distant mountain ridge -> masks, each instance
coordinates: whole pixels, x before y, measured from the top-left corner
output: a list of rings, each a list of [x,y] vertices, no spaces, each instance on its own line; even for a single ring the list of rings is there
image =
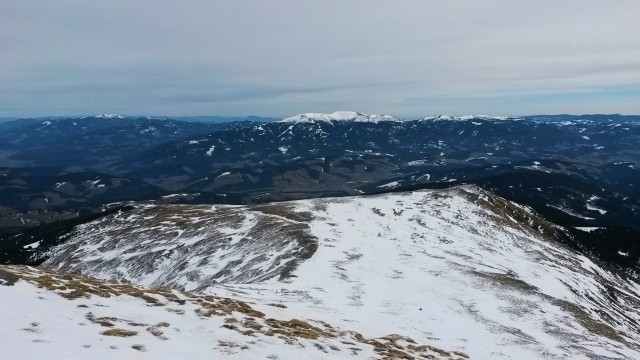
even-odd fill
[[[282,122],[328,121],[343,121],[366,122],[393,121],[401,121],[397,118],[389,115],[380,115],[376,114],[368,115],[359,112],[351,111],[337,111],[329,114],[323,113],[306,113],[297,115],[292,117],[284,118]]]
[[[594,251],[607,260],[632,269],[637,268],[640,252],[638,223],[640,218],[640,148],[640,123],[638,117],[618,115],[556,116],[534,116],[511,120],[498,117],[475,116],[453,121],[441,121],[432,119],[372,121],[363,114],[349,112],[334,116],[343,120],[294,121],[259,123],[248,121],[215,124],[193,123],[167,119],[129,118],[121,119],[95,118],[16,121],[0,125],[0,215],[0,227],[17,229],[89,212],[99,214],[107,203],[133,200],[174,201],[194,203],[250,204],[315,197],[342,196],[449,186],[466,183],[476,184],[501,196],[532,207],[551,220],[575,230],[575,245],[586,251]],[[15,246],[26,245],[36,240],[16,240]],[[368,121],[348,121],[359,117]]]

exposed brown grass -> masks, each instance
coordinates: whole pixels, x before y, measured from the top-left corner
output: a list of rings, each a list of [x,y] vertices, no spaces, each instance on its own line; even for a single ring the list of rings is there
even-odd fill
[[[108,336],[127,337],[136,336],[139,332],[122,329],[116,329],[111,329],[101,332],[102,335]]]
[[[485,279],[495,284],[514,290],[525,292],[537,292],[540,290],[538,288],[523,281],[517,278],[515,275],[507,273],[501,273],[485,272],[473,271],[472,273],[477,276]]]
[[[20,278],[19,276],[11,272],[1,269],[0,270],[0,285],[11,286],[15,284]]]
[[[555,299],[554,303],[573,315],[576,320],[585,328],[592,333],[603,336],[615,341],[626,343],[626,342],[616,330],[610,326],[602,322],[595,319],[576,304],[568,301]]]

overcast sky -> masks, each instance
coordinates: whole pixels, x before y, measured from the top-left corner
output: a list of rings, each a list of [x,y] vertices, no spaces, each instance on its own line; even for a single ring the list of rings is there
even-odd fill
[[[288,116],[304,112],[328,112],[344,110],[389,114],[407,118],[437,114],[477,114],[514,115],[553,113],[640,113],[640,0],[464,1],[347,1],[271,1],[57,0],[0,0],[0,116],[82,115],[104,113],[159,115],[250,115]]]

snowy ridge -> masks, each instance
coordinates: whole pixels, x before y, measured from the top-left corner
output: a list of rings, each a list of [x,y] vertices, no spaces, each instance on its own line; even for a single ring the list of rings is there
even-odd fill
[[[257,311],[250,304],[234,299],[199,295],[167,289],[147,289],[127,284],[21,266],[0,266],[0,302],[4,332],[0,340],[2,360],[27,359],[195,359],[222,358],[245,359],[302,359],[388,358],[397,356],[439,359],[465,359],[467,355],[420,344],[407,337],[393,334],[379,338],[369,338],[355,331],[343,330],[321,321],[282,318],[278,311],[285,305],[277,304],[266,305],[266,312]]]
[[[92,115],[83,117],[80,119],[127,119],[125,118],[132,119],[136,119],[157,120],[168,120],[168,118],[167,117],[157,116],[139,116],[131,115],[111,114],[101,114],[97,115]]]
[[[207,251],[193,250],[193,244],[207,241],[207,234],[189,233],[191,213],[177,211],[171,207],[147,207],[144,212],[124,214],[87,224],[54,254],[44,265],[59,270],[79,271],[104,278],[112,277],[115,270],[120,278],[139,284],[161,284],[192,289],[199,293],[243,299],[264,313],[268,303],[283,303],[282,316],[322,320],[377,337],[390,333],[404,334],[416,341],[462,352],[474,358],[600,358],[629,359],[640,358],[640,285],[623,279],[580,254],[556,243],[564,231],[545,221],[528,209],[471,186],[361,197],[305,200],[273,204],[284,208],[267,210],[241,206],[223,206],[199,212],[200,223],[221,228],[231,239],[212,237]],[[253,222],[259,211],[275,222],[257,227]],[[162,226],[167,238],[153,238],[160,232],[146,233],[144,228]],[[229,212],[237,213],[241,221],[224,220]],[[126,226],[127,221],[134,221],[141,230],[137,232]],[[297,259],[294,267],[279,267],[292,259]],[[168,210],[172,218],[157,217]],[[217,282],[212,281],[211,273],[220,274]],[[288,228],[283,224],[299,224],[297,229]],[[289,234],[271,239],[281,231]],[[183,229],[181,234],[166,226]],[[257,240],[258,233],[271,232]]]
[[[459,116],[439,115],[434,116],[430,116],[422,118],[421,120],[454,120],[463,121],[476,119],[481,120],[519,120],[522,118],[514,117],[502,116],[480,115],[469,115]]]
[[[282,122],[303,122],[326,121],[344,121],[367,122],[394,121],[401,121],[397,118],[389,115],[380,115],[376,114],[368,115],[359,112],[347,111],[337,111],[329,114],[325,113],[309,113],[301,114],[283,119]]]
[[[113,119],[124,119],[125,117],[125,116],[117,114],[100,114],[102,115],[88,116],[92,118]]]

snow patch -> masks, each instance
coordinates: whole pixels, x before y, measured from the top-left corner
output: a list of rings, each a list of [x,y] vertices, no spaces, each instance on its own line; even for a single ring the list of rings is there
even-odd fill
[[[576,229],[586,232],[593,232],[600,229],[605,229],[602,227],[573,227]]]
[[[605,210],[601,208],[594,205],[594,202],[601,198],[597,197],[599,196],[592,196],[587,200],[586,207],[587,209],[592,211],[596,211],[603,215],[607,213],[607,210]]]
[[[23,246],[24,249],[35,249],[39,247],[41,243],[41,240]]]
[[[395,181],[380,185],[379,184],[378,188],[394,188],[400,185],[398,181]]]

